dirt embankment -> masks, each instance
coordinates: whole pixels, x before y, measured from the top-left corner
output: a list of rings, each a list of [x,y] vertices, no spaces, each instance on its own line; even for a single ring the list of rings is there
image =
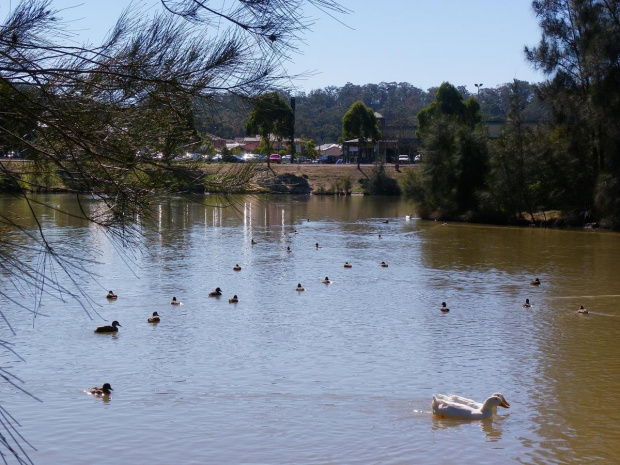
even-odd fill
[[[333,191],[349,181],[352,193],[362,193],[360,179],[367,178],[371,175],[374,165],[361,165],[359,169],[356,164],[272,164],[270,168],[265,166],[260,168],[254,179],[257,185],[272,192],[281,193],[324,193]],[[411,169],[411,166],[402,166],[397,171],[394,164],[385,164],[386,173],[397,180],[401,178],[406,169]]]

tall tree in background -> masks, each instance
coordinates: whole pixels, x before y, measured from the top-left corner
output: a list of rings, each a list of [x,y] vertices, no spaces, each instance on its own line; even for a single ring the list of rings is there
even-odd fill
[[[357,158],[358,169],[359,168],[363,149],[365,149],[368,142],[374,145],[381,137],[381,132],[378,127],[377,119],[373,110],[360,101],[353,103],[344,116],[342,120],[342,131],[344,139],[350,139],[357,138],[360,152]]]
[[[544,161],[549,159],[548,153],[544,151],[538,151],[539,147],[534,141],[546,139],[547,134],[536,137],[535,130],[526,125],[523,116],[528,96],[528,84],[515,80],[511,88],[511,107],[502,133],[497,140],[491,142],[490,161],[490,171],[488,181],[488,188],[489,202],[485,202],[485,209],[499,215],[504,221],[522,220],[524,212],[528,214],[530,222],[535,223],[535,212],[548,206],[543,200],[542,190],[544,184],[548,185],[547,172],[544,168]]]
[[[580,175],[573,180],[582,192],[582,196],[573,207],[586,220],[595,206],[599,214],[607,218],[611,226],[620,226],[620,127],[617,123],[620,119],[620,2],[607,0],[539,0],[531,3],[543,30],[539,46],[525,49],[527,58],[551,79],[542,87],[542,95],[551,106],[557,131],[563,138],[562,149],[567,163],[576,167],[575,172]]]
[[[245,125],[245,133],[254,135],[259,134],[262,140],[262,146],[268,151],[265,155],[269,155],[271,145],[270,138],[273,134],[280,141],[285,137],[290,135],[293,129],[294,119],[294,115],[292,109],[278,93],[272,92],[261,96],[255,99],[254,106]],[[269,156],[267,160],[269,165]]]
[[[460,92],[449,83],[443,83],[438,90],[434,101],[418,113],[419,126],[418,133],[422,140],[422,160],[420,169],[407,173],[404,182],[404,194],[417,202],[423,216],[435,215],[451,218],[464,214],[470,215],[478,208],[477,193],[483,189],[487,172],[488,158],[486,138],[478,124],[481,118],[477,101],[472,98],[464,101]]]

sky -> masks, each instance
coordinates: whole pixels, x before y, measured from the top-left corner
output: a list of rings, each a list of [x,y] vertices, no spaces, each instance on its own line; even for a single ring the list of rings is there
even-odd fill
[[[340,4],[350,10],[349,14],[332,17],[311,6],[305,14],[315,19],[312,29],[306,33],[299,54],[294,54],[284,64],[290,75],[313,73],[304,79],[289,82],[301,93],[329,86],[343,87],[348,82],[359,85],[384,82],[407,82],[424,90],[447,81],[456,86],[465,85],[470,92],[476,92],[475,83],[491,88],[519,79],[531,82],[541,82],[545,77],[535,71],[525,60],[523,50],[525,45],[536,46],[540,38],[538,22],[531,9],[531,0],[339,0]],[[113,25],[121,10],[130,3],[126,0],[52,0],[55,8],[67,8],[62,15],[82,37],[98,42]],[[6,4],[14,4],[19,0],[0,0],[0,14],[6,14]],[[217,0],[209,3],[216,6],[227,0]],[[143,0],[147,4],[157,4],[157,0]]]

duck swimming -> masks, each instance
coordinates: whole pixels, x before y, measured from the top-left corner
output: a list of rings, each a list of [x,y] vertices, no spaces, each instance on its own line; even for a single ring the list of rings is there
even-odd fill
[[[88,389],[88,393],[95,396],[100,396],[109,395],[113,390],[110,384],[111,383],[106,383],[99,387],[95,387]]]
[[[111,299],[111,300],[119,298],[118,297],[111,289],[106,296],[107,299]]]
[[[299,282],[295,290],[298,291],[305,291],[305,290]]]
[[[380,266],[383,267],[388,267],[388,264],[387,263],[382,261]]]
[[[118,328],[116,327],[122,327],[119,322],[115,320],[116,321],[113,321],[111,325],[106,325],[97,327],[94,331],[94,332],[99,333],[114,333],[118,332]]]
[[[218,286],[216,289],[208,294],[209,297],[220,297],[222,294],[222,292],[220,288]]]
[[[510,405],[501,394],[495,394],[488,398],[482,403],[477,402],[460,396],[452,395],[434,394],[431,406],[433,414],[443,418],[474,420],[489,418],[497,413],[497,407],[501,406],[505,408],[510,408]]]
[[[253,238],[251,241],[251,245],[256,245],[257,243]]]
[[[287,253],[291,253],[293,251],[290,249],[290,245],[289,247],[287,247],[286,251]]]
[[[331,282],[327,276],[326,276],[324,280],[321,282],[325,284],[330,284]]]
[[[169,303],[172,305],[180,305],[181,303],[182,302],[178,301],[176,297],[173,297],[171,302]]]
[[[586,310],[583,306],[579,306],[581,307],[577,310],[578,313],[583,314],[587,314],[589,313],[587,309]]]
[[[343,264],[344,268],[352,268],[352,266],[353,265],[349,264],[349,262],[345,262],[344,266]]]
[[[238,301],[238,297],[239,296],[235,295],[233,297],[229,299],[229,303],[238,303],[239,299]]]
[[[441,305],[440,311],[445,313],[450,311],[450,309],[446,307],[446,302],[442,302]]]
[[[322,248],[318,243],[315,243],[315,248],[317,249]]]
[[[240,265],[238,264],[236,264],[233,268],[234,271],[240,271],[241,269]]]
[[[153,312],[152,316],[147,319],[148,323],[158,323],[160,322],[160,318],[157,312]]]
[[[532,285],[536,286],[541,284],[540,280],[538,279],[540,278],[536,278],[530,282],[530,285]]]
[[[523,305],[524,308],[528,308],[532,307],[532,305],[529,300],[530,299],[526,299],[525,303]]]

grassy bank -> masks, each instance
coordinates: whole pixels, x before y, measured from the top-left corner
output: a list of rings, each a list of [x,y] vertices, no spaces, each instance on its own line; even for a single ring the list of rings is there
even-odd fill
[[[338,193],[344,189],[354,194],[361,194],[363,190],[361,181],[372,177],[373,165],[361,165],[359,169],[355,164],[340,165],[334,164],[273,164],[269,169],[265,166],[261,166],[253,179],[253,183],[271,192],[292,193],[302,193],[325,194]],[[385,164],[385,174],[397,180],[402,177],[404,170],[412,169],[412,166],[402,167],[397,171],[393,164]],[[349,190],[344,188],[350,186]]]
[[[265,164],[255,165],[255,172],[251,179],[249,187],[246,191],[253,192],[293,194],[363,194],[363,182],[371,178],[373,174],[374,165],[361,165],[359,169],[355,164],[342,165],[338,164],[273,164],[269,167]],[[35,171],[35,167],[30,161],[16,160],[2,160],[3,167],[17,174],[22,181],[22,187],[28,189],[32,186],[38,186],[44,190],[62,190],[67,188],[66,181],[67,176],[54,176],[47,170],[39,173]],[[241,165],[227,164],[199,164],[193,163],[189,166],[182,162],[181,167],[191,169],[194,173],[202,171],[208,176],[217,173],[227,173],[232,176]],[[385,175],[398,181],[403,175],[405,170],[414,169],[412,165],[401,166],[398,171],[393,164],[385,164]]]

